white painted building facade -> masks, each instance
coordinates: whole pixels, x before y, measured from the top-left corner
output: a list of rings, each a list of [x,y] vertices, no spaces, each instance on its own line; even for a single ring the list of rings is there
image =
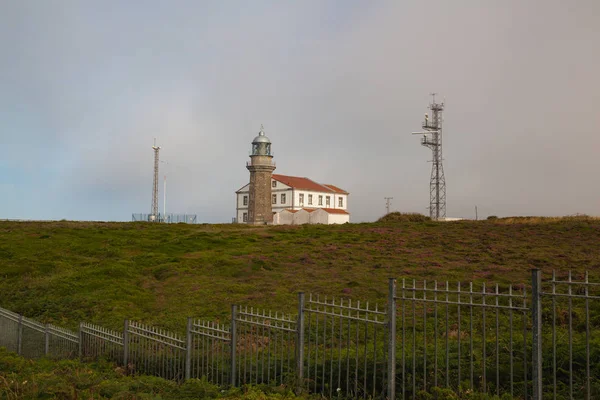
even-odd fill
[[[347,210],[348,197],[349,193],[333,185],[320,184],[307,178],[273,174],[271,181],[271,196],[272,210],[274,214],[273,224],[296,224],[311,223],[336,224],[349,222],[350,215]],[[249,183],[236,192],[236,214],[237,222],[244,223],[248,219]]]

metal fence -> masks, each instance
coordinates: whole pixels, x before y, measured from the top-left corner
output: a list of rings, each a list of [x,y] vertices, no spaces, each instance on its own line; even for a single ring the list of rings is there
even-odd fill
[[[97,325],[81,323],[77,332],[38,322],[0,307],[0,346],[28,357],[80,358],[84,360],[106,359],[122,366],[128,374],[149,374],[180,382],[192,378],[201,378],[224,387],[258,384],[287,387],[332,398],[392,398],[413,399],[443,389],[452,391],[460,396],[477,393],[526,399],[555,398],[600,399],[600,283],[589,282],[588,273],[576,280],[571,273],[542,281],[540,270],[533,270],[531,283],[507,286],[389,279],[387,305],[382,308],[355,300],[327,298],[299,293],[296,315],[234,304],[228,324],[188,318],[186,333],[182,335],[133,321],[125,321],[123,331],[110,330]]]
[[[132,213],[132,222],[150,222],[173,223],[180,223],[197,224],[197,214],[178,214],[170,213],[164,214],[160,213],[157,215],[141,213]]]

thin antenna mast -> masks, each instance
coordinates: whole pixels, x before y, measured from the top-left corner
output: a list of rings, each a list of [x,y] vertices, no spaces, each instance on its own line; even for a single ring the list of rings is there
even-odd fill
[[[443,220],[446,216],[446,187],[442,161],[443,161],[442,146],[442,114],[444,107],[444,103],[436,103],[435,98],[436,93],[431,93],[432,101],[429,106],[432,116],[431,120],[426,112],[425,119],[422,125],[424,132],[413,132],[413,134],[418,134],[423,135],[421,142],[422,145],[432,150],[432,168],[430,182],[430,204],[429,209],[431,218],[435,220]]]
[[[394,197],[384,197],[384,198],[386,201],[386,215],[390,213],[390,209],[391,201],[393,198]]]
[[[159,212],[158,196],[159,174],[159,153],[160,147],[156,146],[156,138],[154,138],[154,144],[152,148],[154,151],[154,170],[153,181],[152,202],[150,218],[151,221],[157,221]]]

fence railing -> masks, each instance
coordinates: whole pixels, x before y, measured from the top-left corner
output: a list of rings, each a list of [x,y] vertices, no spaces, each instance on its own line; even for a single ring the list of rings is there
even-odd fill
[[[530,283],[508,286],[389,279],[387,305],[382,308],[355,300],[327,298],[299,293],[296,315],[234,304],[228,324],[188,318],[184,336],[127,319],[121,332],[82,322],[78,332],[38,322],[0,307],[0,346],[28,357],[80,358],[84,360],[106,359],[122,366],[128,374],[149,374],[180,382],[192,378],[203,378],[222,387],[252,384],[281,385],[327,397],[416,399],[423,392],[432,392],[439,388],[449,389],[460,395],[475,392],[518,398],[600,398],[600,283],[590,283],[587,273],[577,281],[571,274],[543,281],[540,270],[534,270]]]

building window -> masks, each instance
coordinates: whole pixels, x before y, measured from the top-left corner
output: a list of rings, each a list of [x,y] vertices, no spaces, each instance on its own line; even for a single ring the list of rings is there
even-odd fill
[[[308,196],[308,205],[312,205],[313,203],[313,196],[314,195],[310,194]]]
[[[243,222],[248,222],[248,213],[243,213]]]
[[[326,207],[330,207],[331,203],[330,200],[330,196],[326,196]]]
[[[248,196],[243,196],[243,205],[248,205]]]
[[[339,207],[343,207],[343,197],[340,197],[338,200],[338,205]]]
[[[286,194],[281,194],[281,204],[285,204],[286,202]]]
[[[275,188],[277,185],[277,183],[274,179],[272,182],[272,188]]]
[[[323,205],[323,196],[321,195],[319,195],[318,200],[318,205],[321,206]]]
[[[299,200],[300,206],[303,206],[304,202],[304,195],[305,194],[301,193],[299,195]]]
[[[277,199],[277,195],[276,194],[272,194],[272,204],[276,204]]]

